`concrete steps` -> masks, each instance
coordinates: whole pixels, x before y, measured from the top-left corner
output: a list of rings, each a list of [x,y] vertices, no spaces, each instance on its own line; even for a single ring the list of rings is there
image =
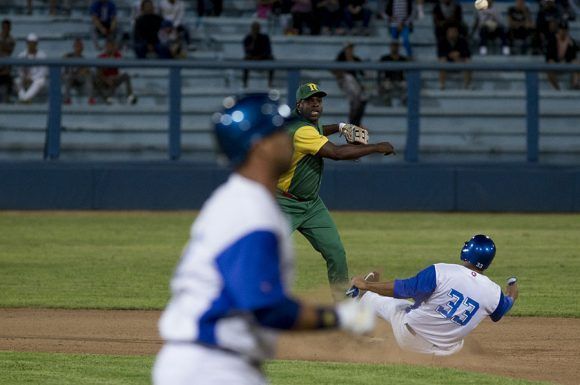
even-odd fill
[[[525,81],[523,73],[501,73],[479,72],[473,74],[474,90],[463,91],[461,74],[448,76],[447,90],[439,92],[438,73],[422,72],[420,151],[422,159],[447,160],[454,158],[469,160],[525,160]],[[112,106],[87,106],[85,98],[75,98],[74,105],[63,107],[62,138],[63,158],[91,159],[166,158],[168,117],[167,70],[130,69],[134,88],[140,100],[137,106],[128,106],[120,102]],[[215,155],[209,117],[219,107],[223,96],[241,91],[241,71],[205,70],[186,70],[182,70],[183,146],[185,158],[213,159]],[[580,161],[580,93],[572,91],[553,92],[542,74],[540,86],[541,106],[540,117],[542,158],[557,161]],[[335,36],[283,36],[277,23],[262,22],[264,30],[271,32],[276,59],[300,59],[333,60],[346,41],[356,42],[356,55],[366,60],[376,60],[388,51],[389,36],[384,21],[373,20],[373,37]],[[204,18],[198,23],[193,9],[189,8],[186,16],[198,49],[190,52],[190,59],[238,59],[242,57],[242,40],[252,22],[253,0],[225,1],[228,13],[236,17]],[[73,38],[79,36],[85,40],[85,56],[91,58],[98,54],[90,39],[90,24],[85,7],[74,7],[72,17],[25,16],[16,15],[19,5],[6,14],[13,20],[14,33],[18,40],[16,54],[24,49],[24,37],[32,30],[41,37],[40,47],[51,57],[60,57],[70,50]],[[47,104],[28,105],[0,105],[0,159],[14,159],[41,156],[45,137]],[[371,129],[371,140],[389,140],[402,152],[406,141],[407,111],[402,107],[384,107],[371,99],[363,123]],[[330,123],[346,120],[347,102],[330,72],[304,70],[301,79],[316,81],[329,93],[325,106],[325,122]],[[419,61],[435,61],[435,47],[431,17],[416,22],[412,40]],[[543,57],[521,56],[475,56],[473,62],[543,62]],[[250,89],[266,89],[266,72],[251,71]],[[275,82],[285,99],[286,72],[277,70]],[[123,2],[120,17],[123,25],[129,27],[129,7]],[[366,83],[370,94],[375,92],[375,74],[369,73]],[[363,162],[401,161],[402,156],[396,159],[370,158]],[[572,23],[572,34],[577,36],[580,31],[580,22]],[[473,12],[469,4],[463,5],[469,23]],[[48,11],[40,2],[34,13]],[[124,57],[134,57],[130,50]],[[0,10],[7,6],[2,2]]]

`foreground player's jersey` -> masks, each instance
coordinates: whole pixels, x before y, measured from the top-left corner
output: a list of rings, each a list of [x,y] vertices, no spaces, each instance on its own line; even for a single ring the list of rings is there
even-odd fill
[[[478,273],[460,265],[443,263],[431,266],[423,271],[416,277],[407,281],[414,281],[421,294],[412,296],[416,299],[415,305],[411,307],[404,321],[419,335],[440,348],[449,349],[462,342],[463,338],[468,334],[487,316],[492,316],[493,321],[498,321],[511,307],[511,298],[504,297],[500,287],[486,276]],[[404,293],[405,289],[400,289],[405,281],[398,281],[399,291]]]
[[[254,318],[252,311],[273,305],[283,298],[291,280],[293,255],[289,239],[289,227],[275,200],[263,186],[234,173],[225,184],[218,188],[204,206],[192,228],[190,238],[171,282],[172,297],[160,321],[160,332],[163,339],[169,342],[201,344],[235,352],[255,360],[262,360],[271,356],[274,350],[275,334],[261,327]]]

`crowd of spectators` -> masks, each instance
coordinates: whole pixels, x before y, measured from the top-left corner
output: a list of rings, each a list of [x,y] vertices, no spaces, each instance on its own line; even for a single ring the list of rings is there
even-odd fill
[[[547,63],[577,63],[578,45],[570,35],[568,23],[576,18],[570,0],[540,0],[540,6],[534,22],[534,17],[524,0],[515,0],[514,4],[507,9],[507,16],[504,18],[497,8],[493,0],[488,0],[488,8],[475,13],[474,22],[470,33],[464,20],[461,5],[453,0],[439,0],[433,11],[433,21],[437,43],[437,55],[440,61],[451,62],[468,62],[471,57],[471,43],[477,43],[479,55],[487,55],[493,41],[498,41],[500,50],[503,55],[513,54],[516,48],[519,54],[527,54],[531,47],[534,54],[544,54]],[[571,88],[580,89],[579,74],[571,74]],[[548,77],[554,89],[560,89],[555,73],[549,73]],[[471,88],[471,73],[464,72],[464,88]],[[445,89],[446,73],[442,71],[440,75],[440,88]]]
[[[122,30],[117,18],[117,7],[114,0],[92,0],[89,9],[93,44],[100,53],[98,57],[104,59],[109,58],[118,59],[122,57],[121,50],[132,48],[137,58],[153,58],[170,59],[185,58],[191,35],[184,19],[185,7],[183,0],[135,0],[130,33]],[[99,68],[82,67],[67,67],[63,69],[64,101],[66,105],[72,103],[71,91],[86,95],[89,104],[96,104],[97,96],[101,96],[102,100],[109,104],[113,102],[116,89],[125,84],[127,103],[132,104],[137,103],[137,98],[133,93],[130,76],[126,73],[120,72],[118,68]],[[13,69],[9,66],[0,66],[0,102],[10,102],[15,95],[18,101],[27,103],[31,101],[45,90],[48,71],[46,67],[37,66],[19,68],[17,78],[13,78]],[[15,41],[11,34],[12,22],[4,18],[0,35],[0,57],[11,57],[14,51]],[[17,56],[21,58],[36,59],[46,58],[46,54],[38,48],[39,37],[31,32],[26,39],[27,49]],[[65,54],[63,58],[83,59],[84,44],[82,39],[76,38],[73,43],[72,51]],[[209,4],[210,15],[218,16],[221,12],[222,1],[200,1],[197,9],[202,9]],[[51,15],[57,4],[51,0]],[[32,3],[28,2],[30,14],[32,11]],[[65,7],[71,2],[64,2]]]
[[[373,12],[368,5],[366,0],[257,0],[256,16],[261,19],[267,19],[271,17],[275,17],[280,19],[286,34],[293,35],[309,34],[314,35],[342,35],[346,34],[359,35],[371,35],[370,24]]]
[[[465,21],[461,3],[457,0],[436,0],[432,14],[437,57],[440,62],[463,63],[471,61],[473,47],[481,55],[487,55],[490,50],[499,52],[503,55],[532,53],[545,55],[547,63],[566,63],[577,62],[578,45],[569,32],[568,22],[576,17],[570,0],[540,0],[540,6],[535,18],[524,0],[514,0],[505,17],[491,0],[487,9],[474,12],[473,24],[470,29]],[[414,23],[423,13],[422,0],[380,0],[378,9],[371,9],[365,0],[256,0],[256,17],[261,18],[277,18],[289,21],[284,30],[287,34],[303,34],[370,35],[372,23],[385,23],[391,36],[390,52],[382,57],[380,61],[402,61],[415,60],[411,39]],[[121,58],[121,53],[131,49],[138,59],[156,58],[172,59],[185,57],[191,38],[185,12],[185,0],[134,0],[130,24],[122,28],[118,20],[115,0],[92,0],[89,10],[93,40],[96,49],[102,52],[99,58]],[[93,70],[81,67],[63,70],[64,99],[67,104],[71,102],[71,91],[75,89],[86,95],[90,104],[95,104],[98,95],[109,104],[117,88],[124,84],[128,103],[136,103],[129,76],[115,68]],[[45,88],[47,71],[45,67],[24,67],[18,70],[16,79],[10,66],[1,66],[0,71],[0,100],[6,101],[15,95],[20,102],[29,102]],[[339,86],[349,98],[352,120],[356,122],[364,111],[368,96],[363,84],[362,75],[354,71],[334,72]],[[269,36],[260,31],[260,23],[255,22],[243,41],[245,60],[274,60]],[[386,71],[377,77],[378,94],[388,105],[394,97],[403,103],[406,87],[403,71]],[[0,38],[0,57],[12,56],[15,47],[10,20],[3,20]],[[223,0],[197,0],[198,16],[219,16],[223,10]],[[27,49],[17,56],[33,59],[45,57],[45,53],[38,47],[38,37],[31,33],[27,39]],[[349,42],[335,59],[339,61],[358,61],[353,44]],[[64,58],[83,58],[84,45],[82,39],[75,39],[72,50]],[[556,73],[549,73],[548,78],[554,89],[561,89]],[[580,75],[572,74],[570,84],[571,88],[580,88]],[[439,75],[440,88],[445,90],[447,74],[442,70]],[[466,71],[463,75],[465,89],[471,87],[471,73]],[[247,88],[249,72],[243,71],[243,85]],[[272,86],[274,72],[269,70],[268,85]],[[51,1],[51,14],[56,8],[57,2]],[[404,57],[400,52],[401,44],[405,52]],[[70,1],[63,3],[65,7],[70,6]]]

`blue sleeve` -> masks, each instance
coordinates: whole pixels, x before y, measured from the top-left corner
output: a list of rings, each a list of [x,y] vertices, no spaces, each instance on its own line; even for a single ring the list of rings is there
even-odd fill
[[[292,328],[299,316],[300,306],[297,302],[292,299],[285,297],[279,302],[271,306],[253,311],[257,320],[262,326],[271,328],[287,330]]]
[[[226,291],[236,308],[251,311],[271,306],[279,302],[286,297],[283,288],[279,266],[280,262],[278,239],[274,233],[269,231],[255,231],[244,236],[221,253],[217,259],[217,264],[224,281]]]
[[[495,311],[491,314],[490,315],[490,319],[491,317],[492,321],[497,322],[511,309],[514,303],[514,301],[512,297],[508,296],[505,296],[502,291],[501,294],[498,306]]]
[[[115,17],[116,17],[117,13],[117,8],[115,4],[111,2],[110,5],[109,11],[109,15],[111,19]]]
[[[429,298],[436,288],[436,273],[435,266],[431,265],[418,273],[415,277],[401,280],[395,280],[394,285],[394,298],[413,298],[417,304],[422,302]]]
[[[95,1],[91,4],[90,9],[90,15],[92,16],[94,15],[98,17],[99,15],[99,6],[98,1]]]

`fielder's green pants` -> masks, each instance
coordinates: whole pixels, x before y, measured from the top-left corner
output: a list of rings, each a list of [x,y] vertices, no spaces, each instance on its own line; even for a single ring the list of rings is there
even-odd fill
[[[334,222],[327,208],[319,196],[313,201],[298,201],[293,199],[278,195],[277,198],[282,210],[288,217],[290,221],[292,231],[298,230],[322,256],[326,262],[327,266],[328,280],[332,287],[338,290],[343,290],[349,280],[347,263],[345,250]]]

